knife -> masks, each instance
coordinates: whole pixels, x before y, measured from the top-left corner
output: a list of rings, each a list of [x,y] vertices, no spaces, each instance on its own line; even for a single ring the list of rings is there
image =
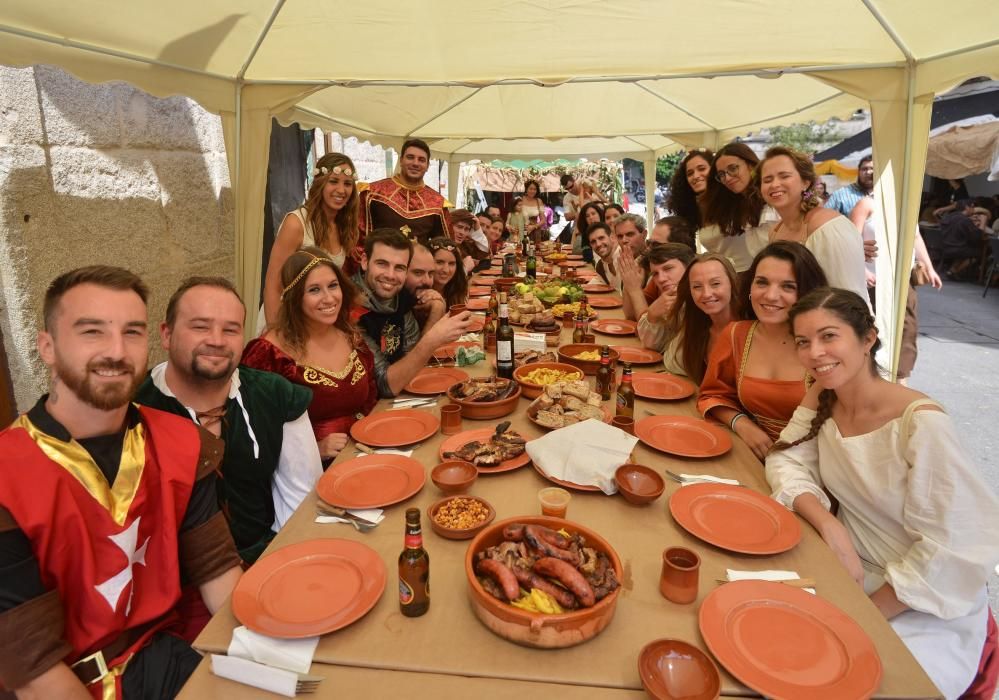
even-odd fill
[[[362,524],[374,526],[379,524],[373,521],[365,519],[346,510],[326,503],[317,501],[317,509],[321,512],[325,514],[356,521]]]

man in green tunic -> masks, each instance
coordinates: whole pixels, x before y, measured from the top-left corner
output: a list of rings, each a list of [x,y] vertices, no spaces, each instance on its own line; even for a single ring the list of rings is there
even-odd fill
[[[165,321],[160,326],[161,340],[169,359],[153,368],[137,394],[138,403],[188,417],[226,442],[218,483],[218,497],[241,557],[248,565],[253,563],[313,487],[322,473],[320,456],[307,411],[312,393],[276,374],[238,366],[243,344],[244,306],[232,284],[223,278],[193,277],[184,281],[168,302]]]

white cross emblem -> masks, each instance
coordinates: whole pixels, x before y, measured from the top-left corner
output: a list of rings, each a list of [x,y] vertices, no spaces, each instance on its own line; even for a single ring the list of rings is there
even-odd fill
[[[133,580],[132,567],[136,564],[146,565],[145,557],[149,536],[137,551],[136,546],[139,527],[141,516],[135,519],[128,529],[116,535],[110,535],[109,539],[122,550],[128,560],[128,565],[109,579],[95,586],[98,592],[105,598],[112,610],[116,610],[122,593],[128,583]],[[130,611],[133,591],[130,591],[128,603],[125,612],[126,616]]]

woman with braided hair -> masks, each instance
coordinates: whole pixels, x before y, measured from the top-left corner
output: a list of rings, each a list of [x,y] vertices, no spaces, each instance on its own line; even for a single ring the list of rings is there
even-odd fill
[[[758,459],[763,460],[806,393],[806,370],[799,362],[792,342],[788,312],[801,296],[818,287],[827,285],[826,277],[814,256],[801,244],[782,241],[769,245],[757,254],[747,272],[741,294],[749,303],[744,309],[744,320],[731,323],[718,333],[711,347],[697,402],[698,411],[725,424],[747,444]]]
[[[769,242],[784,240],[802,243],[812,252],[822,267],[831,286],[847,289],[865,298],[867,293],[864,243],[860,233],[847,218],[834,210],[825,208],[814,187],[817,177],[811,159],[803,153],[781,146],[769,148],[753,173],[754,185],[759,189],[764,201],[776,210],[781,220],[770,231]]]
[[[999,666],[994,622],[987,605],[986,578],[999,559],[999,502],[962,450],[952,422],[940,406],[920,393],[881,378],[874,357],[881,343],[865,299],[848,290],[820,288],[801,298],[789,312],[798,358],[816,380],[766,460],[766,474],[774,498],[810,522],[889,622],[946,697],[992,698]],[[837,515],[830,513],[830,495],[839,502]]]

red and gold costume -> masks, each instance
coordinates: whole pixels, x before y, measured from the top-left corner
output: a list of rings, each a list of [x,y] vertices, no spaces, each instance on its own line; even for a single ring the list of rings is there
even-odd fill
[[[372,182],[360,192],[359,226],[362,237],[376,228],[393,228],[402,230],[405,235],[424,244],[432,238],[440,236],[451,237],[447,213],[447,202],[439,193],[424,184],[414,188],[405,184],[398,176]]]
[[[181,593],[181,578],[208,580],[237,562],[228,532],[219,541],[219,528],[226,527],[219,512],[186,534],[181,531],[195,484],[210,466],[199,428],[184,418],[139,406],[137,420],[125,431],[118,471],[111,484],[86,449],[73,439],[64,440],[45,433],[25,413],[0,435],[0,514],[7,530],[18,529],[30,543],[41,584],[47,592],[4,612],[2,628],[20,621],[49,629],[35,630],[39,638],[21,640],[29,661],[3,663],[4,681],[14,687],[61,660],[71,666],[101,649],[113,656],[101,659],[110,672],[87,687],[97,699],[121,696],[121,678],[132,655],[147,644],[156,633],[176,622],[173,610]],[[185,537],[191,535],[217,543],[214,555],[221,560],[208,572],[203,564],[195,572],[185,551]],[[58,611],[62,613],[61,642],[58,628]]]

